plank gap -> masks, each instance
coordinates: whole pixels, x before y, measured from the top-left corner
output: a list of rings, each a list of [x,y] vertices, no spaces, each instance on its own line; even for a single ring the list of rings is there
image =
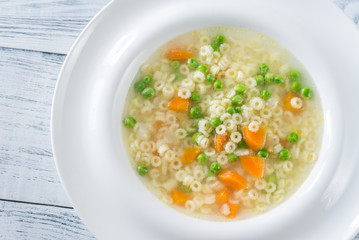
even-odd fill
[[[38,50],[22,48],[10,47],[6,47],[0,46],[0,50],[9,50],[22,51],[32,53],[30,52],[35,53],[46,54],[62,56],[66,57],[68,55],[64,53],[51,52]]]
[[[68,209],[74,209],[73,207],[60,205],[52,204],[39,203],[35,202],[23,201],[18,200],[6,199],[0,198],[0,201],[9,202],[25,204],[36,205],[51,207],[61,208]]]

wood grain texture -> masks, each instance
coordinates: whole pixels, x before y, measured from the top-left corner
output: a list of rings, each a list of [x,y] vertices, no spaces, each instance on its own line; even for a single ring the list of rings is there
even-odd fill
[[[331,0],[340,8],[341,8],[346,15],[348,17],[356,24],[359,29],[359,0]]]
[[[44,52],[67,54],[71,46],[77,37],[86,25],[96,13],[106,5],[111,0],[80,0],[74,1],[54,0],[50,1],[46,0],[18,0],[16,1],[0,1],[0,47],[5,47],[21,49],[34,50]]]
[[[86,228],[78,217],[73,209],[68,209],[53,207],[42,206],[27,204],[8,202],[0,201],[0,239],[9,239],[13,240],[18,239],[24,240],[28,239],[45,240],[62,240],[69,239],[84,240],[95,239]]]
[[[50,116],[52,99],[57,77],[65,57],[64,55],[53,54],[4,48],[0,48],[0,81],[1,85],[0,92],[0,192],[0,198],[71,206],[65,195],[58,177],[53,160],[50,135]]]

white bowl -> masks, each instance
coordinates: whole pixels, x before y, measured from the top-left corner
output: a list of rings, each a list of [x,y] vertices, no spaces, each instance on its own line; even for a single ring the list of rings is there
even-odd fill
[[[59,77],[53,102],[52,117],[52,142],[57,168],[67,193],[80,217],[94,234],[100,239],[309,239],[349,239],[359,230],[359,174],[354,174],[358,169],[358,150],[359,116],[356,95],[359,84],[355,79],[359,76],[357,65],[359,61],[359,35],[356,29],[332,3],[325,1],[294,0],[290,1],[279,0],[267,1],[254,0],[172,1],[161,0],[112,1],[93,19],[80,36],[69,53]],[[183,33],[196,29],[213,26],[224,26],[243,27],[259,32],[275,40],[288,49],[301,61],[313,78],[321,97],[325,118],[323,143],[319,159],[309,177],[295,194],[275,209],[259,216],[241,221],[223,222],[206,221],[188,216],[174,210],[160,201],[148,191],[133,171],[125,151],[122,137],[121,122],[125,98],[130,85],[139,67],[156,49],[169,40]]]

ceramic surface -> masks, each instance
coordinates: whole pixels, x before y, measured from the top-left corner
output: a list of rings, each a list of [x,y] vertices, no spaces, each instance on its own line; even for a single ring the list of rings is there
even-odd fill
[[[357,107],[356,89],[359,89],[357,64],[359,60],[359,34],[356,28],[332,3],[324,1],[279,0],[267,1],[256,0],[172,1],[159,0],[147,1],[134,1],[126,0],[112,2],[92,20],[72,48],[59,77],[54,98],[52,113],[52,141],[57,167],[65,188],[75,208],[84,222],[99,239],[116,239],[125,236],[129,239],[344,239],[353,237],[359,226],[359,192],[358,157],[359,111]],[[187,216],[170,208],[152,195],[140,181],[131,167],[124,149],[120,123],[126,95],[132,80],[140,65],[156,49],[169,40],[183,33],[196,29],[214,26],[244,27],[267,35],[291,51],[303,64],[311,75],[319,89],[325,118],[323,143],[319,158],[309,177],[294,195],[275,209],[259,216],[241,221],[223,222],[208,221]]]

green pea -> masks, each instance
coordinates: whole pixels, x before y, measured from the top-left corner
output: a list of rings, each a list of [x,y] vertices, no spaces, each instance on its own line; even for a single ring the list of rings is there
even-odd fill
[[[301,94],[303,98],[308,99],[310,99],[312,97],[313,93],[311,89],[307,87],[305,88],[304,88],[301,90]]]
[[[193,92],[191,95],[191,101],[195,103],[198,103],[200,100],[200,94],[196,92]]]
[[[233,107],[228,107],[226,110],[226,112],[232,115],[235,113],[235,108]]]
[[[197,68],[199,64],[198,65],[198,61],[194,58],[190,58],[189,60],[188,58],[188,63],[187,61],[188,67],[193,69]]]
[[[235,112],[241,114],[242,112],[242,108],[238,106],[236,107],[235,108]]]
[[[217,80],[213,83],[215,84],[213,85],[215,90],[220,90],[223,86],[223,82],[221,80]]]
[[[211,133],[213,134],[211,135],[215,135],[216,133],[216,129],[214,128]]]
[[[146,84],[142,81],[139,81],[135,83],[134,87],[136,91],[141,92],[146,88]]]
[[[199,121],[202,119],[194,119],[194,126],[197,128],[199,128],[198,123],[199,125]]]
[[[191,132],[187,130],[186,131],[186,137],[192,137],[193,136],[193,132]]]
[[[143,78],[143,82],[147,85],[148,85],[152,84],[153,80],[154,79],[150,76],[148,75]]]
[[[202,64],[198,66],[197,69],[199,71],[205,74],[209,71],[208,70],[207,66],[206,66],[203,64]]]
[[[263,149],[259,150],[257,154],[259,157],[266,158],[268,157],[268,150],[266,149]]]
[[[137,166],[137,171],[139,175],[143,176],[147,174],[148,172],[148,167],[146,165],[142,164]]]
[[[290,70],[289,75],[289,79],[293,81],[298,81],[300,78],[301,77],[299,72],[296,70]]]
[[[284,82],[284,81],[283,77],[281,75],[276,75],[278,76],[275,76],[273,81],[275,82],[273,83],[280,84]]]
[[[129,116],[130,117],[126,117],[123,121],[125,127],[128,128],[133,128],[137,122],[133,117]]]
[[[291,154],[289,150],[287,149],[282,149],[279,153],[279,159],[284,161],[289,159],[291,158]]]
[[[214,128],[215,128],[221,124],[223,122],[217,117],[213,117],[210,121],[210,123],[213,129]]]
[[[198,138],[201,134],[198,132],[197,132],[193,134],[192,137],[193,142],[197,144],[198,142]]]
[[[147,99],[149,99],[153,97],[154,97],[155,93],[154,89],[149,87],[145,88],[142,92],[142,96]]]
[[[214,172],[209,168],[208,169],[208,175],[207,173],[208,177],[216,176],[218,174]]]
[[[261,91],[260,94],[261,98],[265,100],[269,99],[271,97],[271,93],[270,92],[268,89],[265,89]]]
[[[222,35],[217,35],[216,38],[216,44],[219,45],[223,44],[225,41],[225,37]]]
[[[232,104],[233,106],[237,106],[243,103],[243,99],[240,95],[236,95],[231,98]]]
[[[184,75],[179,72],[175,72],[175,77],[174,81],[176,81],[180,80],[184,78]]]
[[[243,139],[237,144],[238,149],[239,148],[248,148],[248,146]]]
[[[259,65],[259,72],[264,75],[265,74],[269,71],[269,67],[268,64],[264,63],[263,63]]]
[[[299,140],[299,136],[297,132],[290,132],[287,137],[288,141],[291,143],[297,143]]]
[[[218,51],[219,49],[219,45],[215,43],[216,44],[210,44],[213,49],[213,51]]]
[[[274,80],[274,74],[270,73],[266,73],[264,77],[264,80],[266,84],[269,84],[273,82]]]
[[[180,66],[180,62],[178,61],[172,61],[171,63],[171,67],[175,69],[178,69]]]
[[[229,162],[234,162],[238,160],[238,156],[236,154],[232,153],[228,154],[227,157]]]
[[[190,187],[183,184],[182,185],[181,183],[180,188],[183,192],[189,193],[193,191],[192,190]]]
[[[256,74],[255,79],[257,83],[257,85],[263,85],[264,83],[264,77],[261,75],[257,75]]]
[[[277,184],[278,179],[277,178],[276,174],[274,173],[270,174],[268,177],[267,175],[266,181],[269,182],[276,184]]]
[[[293,81],[291,85],[291,90],[294,92],[299,92],[301,90],[302,86],[302,85],[301,83],[297,81]]]
[[[240,84],[236,85],[234,89],[237,94],[244,94],[246,91],[246,87],[243,85]]]
[[[211,171],[216,174],[220,171],[221,167],[219,163],[217,162],[213,162],[210,166],[210,171]]]
[[[197,159],[199,163],[204,164],[208,162],[208,156],[206,154],[202,153],[198,155]]]
[[[199,118],[201,115],[201,111],[199,107],[192,107],[190,110],[190,117],[193,118]]]
[[[212,74],[208,74],[206,77],[206,81],[211,84],[215,81],[215,76]]]

